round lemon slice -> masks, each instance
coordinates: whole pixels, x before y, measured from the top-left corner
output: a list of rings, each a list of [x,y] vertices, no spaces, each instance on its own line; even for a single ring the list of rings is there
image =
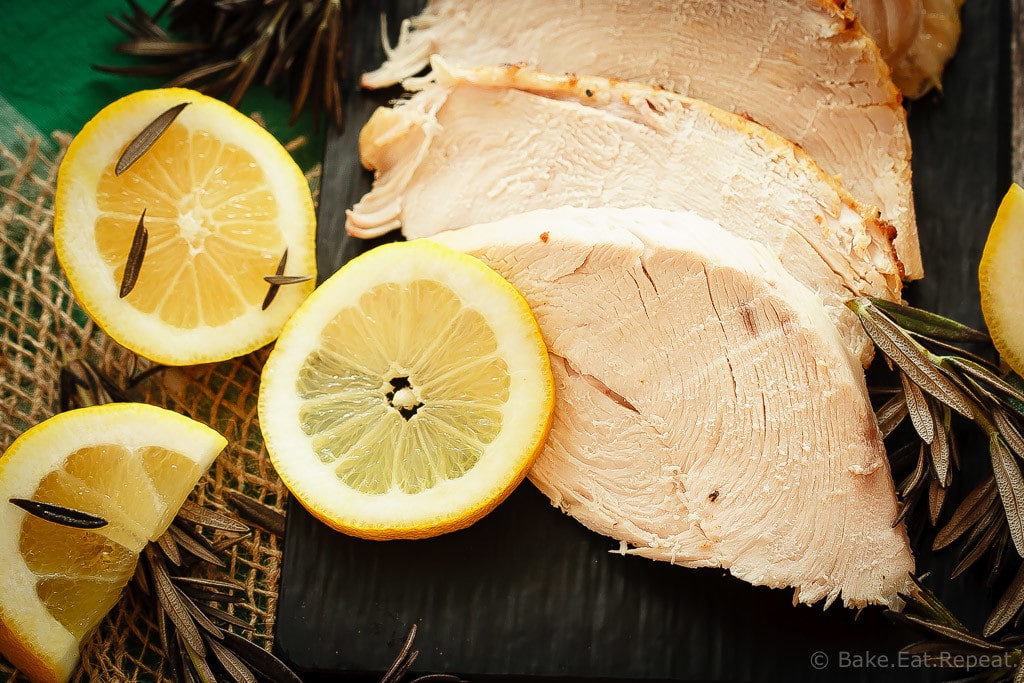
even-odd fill
[[[218,432],[177,413],[143,404],[118,403],[64,412],[23,433],[0,459],[0,587],[0,651],[33,681],[68,681],[78,661],[80,644],[115,604],[132,575],[144,544],[162,535],[197,482],[227,442]],[[29,514],[10,499],[45,502],[102,517],[108,524],[97,529],[70,528]]]
[[[159,363],[179,365],[216,361],[247,353],[274,340],[286,320],[313,288],[313,281],[282,286],[264,311],[269,285],[263,278],[276,275],[287,252],[283,275],[315,276],[315,214],[307,180],[292,158],[270,133],[227,104],[187,89],[170,88],[135,92],[102,109],[74,138],[58,171],[54,221],[56,253],[76,296],[85,310],[112,338],[141,355]],[[179,113],[137,160],[119,173],[118,163],[136,138],[156,120],[184,104]],[[143,249],[140,225],[147,231]]]
[[[1021,275],[1024,270],[1024,188],[1014,183],[1002,200],[986,241],[979,267],[979,280],[982,312],[993,344],[1005,362],[1019,375],[1024,375],[1024,309],[1020,301]]]
[[[464,528],[497,506],[525,476],[543,444],[551,424],[555,396],[548,356],[539,328],[525,300],[507,281],[477,259],[426,240],[384,245],[355,258],[317,289],[287,323],[264,368],[259,397],[260,422],[271,459],[285,484],[313,515],[344,533],[371,539],[422,538]]]

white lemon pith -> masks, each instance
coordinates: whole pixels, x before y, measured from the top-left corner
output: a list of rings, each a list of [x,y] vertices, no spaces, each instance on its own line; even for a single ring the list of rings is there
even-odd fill
[[[0,651],[35,681],[68,681],[78,661],[80,642],[114,605],[133,574],[140,549],[165,531],[184,501],[227,441],[215,431],[180,414],[143,404],[111,404],[61,413],[23,433],[0,459],[0,580]],[[7,501],[12,498],[36,500],[97,514],[109,522],[105,527],[89,530],[71,528],[39,519]]]
[[[263,370],[259,401],[260,422],[271,460],[286,485],[311,513],[335,528],[357,536],[380,539],[426,537],[465,527],[492,509],[523,479],[550,429],[554,393],[547,350],[526,300],[506,281],[477,259],[433,243],[416,241],[381,246],[351,261],[315,291],[286,325]]]
[[[1020,302],[1021,274],[1024,270],[1024,188],[1014,183],[1002,200],[986,241],[979,267],[979,280],[982,312],[994,345],[1005,362],[1018,374],[1024,374],[1024,307]]]
[[[169,88],[136,92],[104,108],[74,138],[58,171],[54,224],[57,256],[81,305],[111,337],[143,356],[162,363],[179,365],[220,360],[245,353],[273,341],[287,318],[313,288],[312,282],[283,287],[267,311],[261,308],[268,286],[263,277],[273,275],[284,252],[288,252],[286,275],[315,275],[315,216],[308,182],[287,151],[268,132],[229,105],[188,89]],[[160,114],[183,102],[188,104],[146,153],[119,176],[114,167],[128,144]],[[118,295],[135,231],[144,210],[149,239],[135,287],[123,298]]]

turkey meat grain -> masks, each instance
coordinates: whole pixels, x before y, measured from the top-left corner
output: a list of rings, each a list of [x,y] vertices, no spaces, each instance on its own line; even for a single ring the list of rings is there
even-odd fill
[[[802,150],[760,125],[697,100],[650,86],[595,77],[556,76],[512,66],[451,69],[436,59],[434,71],[437,81],[392,108],[379,108],[359,135],[363,163],[376,171],[373,189],[348,212],[347,229],[355,236],[372,237],[400,227],[407,238],[421,237],[538,208],[611,206],[618,207],[648,206],[670,210],[693,210],[738,235],[764,243],[799,281],[818,294],[855,355],[866,364],[874,351],[857,318],[843,303],[852,297],[866,295],[899,301],[902,270],[891,243],[892,228],[876,218],[877,211],[856,201]]]
[[[896,247],[910,280],[923,276],[911,184],[911,144],[900,94],[874,41],[865,31],[846,2],[839,0],[552,0],[521,2],[498,0],[432,0],[422,14],[404,22],[397,46],[387,48],[388,59],[381,67],[363,76],[364,87],[391,85],[422,70],[435,52],[460,68],[521,62],[551,73],[593,74],[659,85],[753,119],[800,145],[828,172],[837,176],[854,196],[866,204],[877,206],[897,230]]]
[[[503,275],[522,292],[535,313],[551,355],[557,398],[552,432],[529,477],[557,505],[592,530],[622,541],[622,551],[690,567],[722,567],[751,584],[795,588],[795,602],[841,601],[849,607],[875,603],[895,605],[914,565],[903,524],[895,526],[897,504],[885,452],[860,370],[813,293],[788,274],[771,252],[695,215],[651,209],[560,209],[536,211],[437,235],[433,239],[476,256]]]

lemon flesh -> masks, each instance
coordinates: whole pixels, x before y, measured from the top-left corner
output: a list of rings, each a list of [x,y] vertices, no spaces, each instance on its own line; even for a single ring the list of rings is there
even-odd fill
[[[282,479],[307,509],[334,528],[365,538],[419,538],[464,528],[498,504],[522,480],[547,436],[553,408],[553,389],[547,351],[526,301],[503,279],[476,259],[426,241],[380,246],[346,265],[309,298],[286,326],[265,367],[260,395],[260,419],[270,456]]]
[[[1020,299],[1021,275],[1024,271],[1024,188],[1014,183],[1002,200],[986,241],[979,267],[979,280],[982,312],[994,345],[1004,361],[1018,374],[1024,374],[1024,310]]]
[[[227,442],[215,431],[176,413],[144,404],[112,404],[62,413],[23,433],[0,459],[0,551],[6,559],[0,566],[0,651],[33,680],[68,681],[77,663],[79,644],[115,605],[134,571],[140,549],[163,533],[198,480]],[[109,524],[94,530],[71,528],[37,518],[6,502],[11,498],[24,498],[63,506],[102,516]]]
[[[169,88],[136,92],[104,108],[75,137],[58,171],[54,224],[57,256],[79,301],[94,320],[117,341],[153,361],[177,365],[215,361],[240,355],[273,341],[287,318],[313,288],[312,281],[283,287],[266,311],[262,307],[269,286],[264,277],[274,274],[283,255],[287,252],[286,275],[315,275],[315,215],[307,181],[286,150],[267,131],[227,104],[187,89]],[[142,156],[118,176],[114,166],[131,140],[161,113],[184,102],[187,106]],[[120,289],[140,219],[149,234],[135,286],[122,298]]]

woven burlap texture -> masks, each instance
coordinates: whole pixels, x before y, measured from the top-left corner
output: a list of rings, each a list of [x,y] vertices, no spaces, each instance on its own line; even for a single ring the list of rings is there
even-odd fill
[[[55,414],[59,408],[59,373],[66,362],[85,358],[121,385],[149,365],[107,337],[84,313],[77,303],[55,257],[52,233],[54,186],[58,161],[69,140],[67,135],[54,134],[58,153],[46,154],[49,142],[23,135],[17,145],[0,146],[0,297],[3,349],[0,358],[0,451],[4,451],[23,430]],[[194,491],[192,500],[211,509],[235,513],[222,494],[228,490],[238,491],[281,512],[287,493],[267,459],[257,421],[256,401],[259,372],[266,355],[265,349],[233,361],[190,367],[158,370],[129,391],[130,398],[172,409],[214,427],[230,442]],[[76,681],[130,682],[171,680],[169,670],[164,668],[152,599],[130,584],[121,601],[84,645]],[[245,586],[246,603],[227,606],[227,610],[255,627],[250,633],[230,627],[268,649],[272,640],[281,557],[281,539],[255,527],[251,538],[222,553],[227,569],[197,567],[197,575],[225,577],[225,573]],[[26,680],[0,657],[0,680]]]

